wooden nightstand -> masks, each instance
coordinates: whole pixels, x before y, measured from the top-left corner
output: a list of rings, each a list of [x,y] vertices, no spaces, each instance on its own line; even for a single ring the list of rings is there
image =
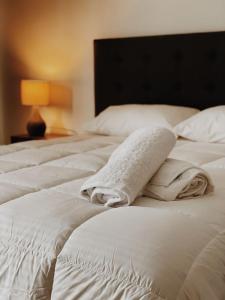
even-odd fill
[[[20,135],[15,135],[11,136],[11,143],[15,143],[28,141],[37,140],[46,140],[55,138],[66,137],[70,136],[71,135],[63,134],[47,134],[43,137],[33,137],[26,134],[22,134]]]

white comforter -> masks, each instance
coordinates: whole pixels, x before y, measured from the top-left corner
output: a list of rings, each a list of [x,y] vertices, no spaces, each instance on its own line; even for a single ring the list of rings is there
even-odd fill
[[[170,156],[174,158],[186,160],[205,167],[215,181],[215,193],[199,199],[165,202],[144,198],[137,199],[133,207],[121,208],[107,210],[103,207],[92,204],[79,197],[79,190],[83,182],[103,166],[112,152],[123,139],[116,137],[92,137],[74,137],[45,142],[40,141],[17,144],[0,148],[0,222],[0,299],[57,299],[61,300],[84,299],[90,300],[137,299],[221,300],[225,298],[225,145],[196,143],[179,141]]]

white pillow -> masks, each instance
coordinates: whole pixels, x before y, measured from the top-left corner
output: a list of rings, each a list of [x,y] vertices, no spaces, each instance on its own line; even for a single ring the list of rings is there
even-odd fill
[[[218,106],[209,108],[202,111],[188,119],[177,125],[175,129],[176,134],[182,137],[195,141],[205,142],[212,143],[225,143],[225,105],[223,106]]]
[[[108,135],[113,135],[126,136],[133,132],[134,130],[145,127],[160,126],[165,127],[171,129],[177,124],[195,114],[200,110],[193,108],[186,107],[167,105],[142,105],[130,104],[132,105],[111,106],[106,109],[102,112],[95,118],[85,126],[85,130],[94,133]]]

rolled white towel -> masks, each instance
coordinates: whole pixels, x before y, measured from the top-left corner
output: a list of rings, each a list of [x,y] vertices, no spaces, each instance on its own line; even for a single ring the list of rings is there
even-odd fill
[[[143,188],[165,160],[175,144],[176,139],[173,133],[169,129],[158,127],[156,127],[151,129],[145,128],[137,130],[133,133],[114,151],[106,165],[97,173],[86,181],[81,188],[81,194],[86,197],[92,202],[102,204],[106,206],[117,206],[130,205],[140,193]]]
[[[213,191],[213,185],[212,181],[210,177],[206,171],[187,162],[170,158],[165,161],[150,181],[146,186],[143,193],[146,196],[160,200],[168,201],[172,201],[178,199],[185,199],[203,196],[203,195]]]

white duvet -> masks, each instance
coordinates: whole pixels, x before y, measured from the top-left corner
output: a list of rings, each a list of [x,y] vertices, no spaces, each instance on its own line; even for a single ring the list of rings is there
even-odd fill
[[[84,181],[103,166],[122,139],[117,137],[88,136],[90,137],[74,137],[56,140],[30,142],[1,147],[0,154],[0,299],[48,299],[71,300],[80,299],[93,300],[135,299],[174,300],[225,300],[225,145],[197,143],[180,141],[170,155],[171,158],[183,159],[199,165],[207,170],[215,183],[215,193],[198,199],[192,199],[169,202],[164,202],[142,197],[137,199],[132,207],[109,209],[92,204],[80,197],[79,190]]]

